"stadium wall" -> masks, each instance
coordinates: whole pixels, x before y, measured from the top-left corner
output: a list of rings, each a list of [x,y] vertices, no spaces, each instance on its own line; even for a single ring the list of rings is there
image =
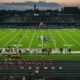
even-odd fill
[[[40,23],[0,23],[0,28],[12,28],[21,29],[19,28],[24,29],[40,29],[39,24]],[[41,28],[48,29],[57,29],[55,28],[59,29],[60,27],[60,29],[67,28],[72,28],[70,29],[75,28],[80,28],[80,24],[70,23],[45,23],[45,26]]]

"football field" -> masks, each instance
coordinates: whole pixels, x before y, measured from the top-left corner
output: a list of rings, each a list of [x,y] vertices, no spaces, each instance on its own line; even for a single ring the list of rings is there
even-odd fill
[[[15,47],[17,46],[21,48],[49,48],[47,47],[56,48],[70,48],[74,51],[80,51],[80,30],[78,29],[0,29],[0,48]],[[46,37],[46,40],[41,39],[41,35],[42,37]]]

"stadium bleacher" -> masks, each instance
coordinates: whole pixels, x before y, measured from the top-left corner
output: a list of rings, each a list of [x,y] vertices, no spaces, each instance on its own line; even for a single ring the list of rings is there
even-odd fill
[[[78,61],[77,64],[76,63],[76,61],[70,61],[72,62],[67,61],[63,61],[47,60],[37,60],[39,61],[35,60],[22,60],[18,59],[20,60],[0,60],[0,80],[37,80],[35,79],[40,80],[51,80],[49,79],[54,80],[66,80],[64,79],[69,80],[76,80],[76,78],[77,76],[79,80],[80,78],[80,71],[79,73],[80,69],[80,67],[79,69],[80,65]],[[66,66],[64,65],[62,64],[65,64],[66,63]],[[68,69],[66,69],[66,68],[67,65]],[[75,66],[72,65],[76,64]],[[73,66],[73,68],[71,67]]]
[[[59,12],[51,11],[9,11],[1,10],[0,13],[0,28],[27,28],[31,29],[34,28],[39,29],[39,27],[38,27],[41,22],[43,22],[46,26],[46,28],[76,28],[74,27],[79,28],[80,24],[80,18],[79,11],[80,11],[79,9],[74,7],[75,8],[71,8],[74,10],[75,9],[78,11],[74,12],[75,11],[70,12],[70,9],[68,13],[67,12],[69,8],[68,9],[66,8],[60,12],[58,11]],[[75,13],[72,13],[73,12]]]

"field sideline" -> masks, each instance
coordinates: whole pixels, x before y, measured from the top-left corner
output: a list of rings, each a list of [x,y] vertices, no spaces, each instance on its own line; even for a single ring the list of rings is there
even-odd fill
[[[50,47],[55,48],[70,48],[74,51],[80,51],[80,30],[78,29],[43,29],[45,30],[39,29],[0,29],[0,47],[2,48],[6,47],[6,48],[10,46],[13,47],[15,47],[17,45],[22,48],[46,48]],[[43,41],[39,40],[39,37],[43,35],[43,36],[47,36],[48,38],[48,40],[47,41]]]
[[[34,54],[36,55],[32,54],[34,55],[30,54],[26,55],[27,54],[23,54],[22,56],[21,54],[21,59],[24,60],[24,59],[29,60],[80,60],[80,54],[57,54],[51,55],[45,54],[47,55],[39,54]],[[5,59],[9,60],[10,58],[8,54],[5,54],[3,57],[2,54],[0,54],[0,60],[4,60]],[[19,59],[15,57],[14,59]]]

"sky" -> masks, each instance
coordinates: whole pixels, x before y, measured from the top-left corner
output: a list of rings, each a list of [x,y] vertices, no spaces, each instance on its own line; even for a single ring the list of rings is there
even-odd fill
[[[80,4],[80,0],[0,0],[0,3],[7,2],[19,2],[32,1],[43,1],[50,2],[54,2],[66,4]]]

